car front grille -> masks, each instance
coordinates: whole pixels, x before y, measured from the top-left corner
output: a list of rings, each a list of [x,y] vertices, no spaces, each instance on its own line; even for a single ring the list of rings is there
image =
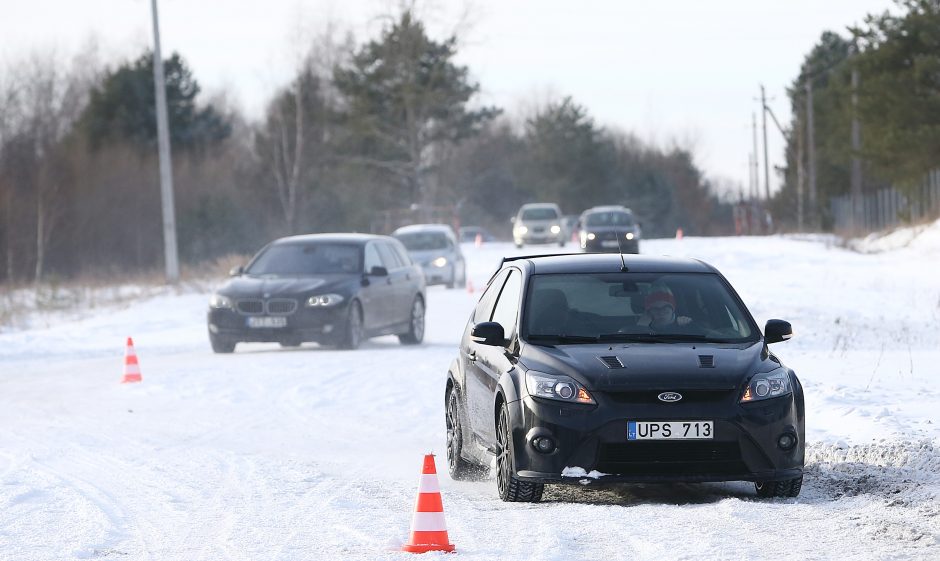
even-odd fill
[[[290,299],[272,299],[267,301],[266,308],[269,315],[288,315],[292,314],[296,311],[298,304],[296,300]]]
[[[662,475],[667,476],[685,475],[726,474],[742,473],[748,471],[742,461],[738,442],[694,441],[666,441],[655,442],[604,443],[599,446],[597,470],[606,473],[623,475],[652,476]]]
[[[717,404],[725,402],[730,399],[734,390],[686,390],[679,389],[673,390],[682,395],[682,399],[678,403],[712,403]],[[619,392],[613,391],[604,393],[616,403],[625,404],[662,404],[658,397],[662,390],[653,390],[651,391],[623,391]]]
[[[266,313],[270,315],[288,315],[292,314],[297,310],[298,304],[297,300],[291,299],[273,299],[265,301],[261,299],[241,299],[236,302],[236,308],[238,312],[244,315],[260,315]]]

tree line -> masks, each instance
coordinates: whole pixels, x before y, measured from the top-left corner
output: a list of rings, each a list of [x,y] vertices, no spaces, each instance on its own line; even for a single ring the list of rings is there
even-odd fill
[[[793,117],[786,149],[787,164],[783,169],[784,186],[772,203],[776,215],[795,226],[801,195],[804,199],[805,219],[810,227],[831,228],[832,220],[828,203],[832,197],[852,194],[853,158],[857,161],[856,191],[858,195],[872,193],[889,185],[912,195],[928,173],[940,167],[940,0],[895,0],[895,11],[868,15],[861,25],[848,28],[846,36],[828,30],[805,57],[799,73],[788,90]],[[807,178],[811,165],[815,170],[816,193],[812,192]],[[858,141],[853,149],[853,120]]]
[[[251,122],[219,96],[207,99],[186,60],[176,52],[164,60],[180,255],[183,263],[197,263],[231,253],[250,253],[276,236],[327,231],[381,231],[401,224],[387,221],[433,219],[487,226],[498,235],[509,233],[509,217],[523,202],[554,201],[569,215],[596,204],[625,204],[642,219],[646,236],[671,235],[678,227],[703,236],[731,231],[731,206],[719,198],[687,149],[652,147],[631,134],[600,127],[584,107],[571,98],[553,99],[526,115],[511,115],[478,102],[479,85],[471,78],[469,69],[456,63],[457,37],[434,40],[416,15],[407,9],[391,18],[376,39],[360,44],[325,34],[309,44],[292,80],[272,96],[261,119]],[[66,65],[54,57],[32,56],[0,74],[0,282],[25,282],[156,269],[162,266],[163,246],[151,52],[114,66],[102,66],[87,52]]]

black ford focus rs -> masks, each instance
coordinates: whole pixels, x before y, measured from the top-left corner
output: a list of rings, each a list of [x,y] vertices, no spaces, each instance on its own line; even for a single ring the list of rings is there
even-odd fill
[[[449,368],[445,399],[449,472],[456,479],[475,478],[486,472],[495,454],[499,496],[506,501],[540,501],[545,483],[577,483],[754,481],[759,497],[794,497],[801,491],[805,446],[803,390],[798,379],[767,347],[792,336],[789,322],[768,320],[763,335],[736,292],[716,269],[698,260],[589,254],[505,259],[476,306],[462,338],[460,352]]]

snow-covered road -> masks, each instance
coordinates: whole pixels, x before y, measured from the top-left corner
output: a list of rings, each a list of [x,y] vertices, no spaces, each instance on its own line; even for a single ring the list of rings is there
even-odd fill
[[[471,559],[940,559],[940,266],[940,243],[924,244],[868,256],[830,245],[824,238],[799,240],[776,237],[644,241],[644,253],[696,256],[720,268],[741,294],[760,325],[773,316],[793,322],[796,338],[773,349],[800,377],[807,393],[807,479],[797,500],[757,500],[750,484],[648,485],[589,490],[550,486],[541,505],[509,504],[498,501],[494,479],[474,483],[452,482],[446,473],[443,409],[444,375],[477,295],[435,287],[428,291],[428,329],[425,345],[404,348],[391,336],[372,340],[355,352],[320,349],[315,344],[289,350],[266,344],[240,345],[234,355],[213,355],[204,332],[207,294],[173,293],[89,313],[81,320],[49,315],[26,329],[0,332],[0,560],[122,559],[179,560],[409,559],[399,549],[407,537],[423,453],[436,451],[448,531],[460,557]],[[503,254],[520,253],[508,243],[466,248],[472,283],[481,288]],[[144,383],[121,386],[124,338],[134,336]]]

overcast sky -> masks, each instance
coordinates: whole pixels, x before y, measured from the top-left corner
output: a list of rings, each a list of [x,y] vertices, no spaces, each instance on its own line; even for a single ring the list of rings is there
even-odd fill
[[[866,13],[881,12],[894,5],[888,0],[586,0],[562,2],[554,0],[443,0],[418,6],[436,39],[459,29],[462,39],[459,57],[482,87],[482,101],[518,113],[545,99],[569,95],[586,107],[599,125],[629,131],[663,146],[675,142],[693,149],[698,164],[710,176],[748,185],[748,155],[752,150],[751,113],[759,113],[759,84],[765,84],[773,111],[786,127],[791,115],[784,90],[796,76],[803,58],[825,29],[845,34],[847,25],[861,23]],[[251,117],[259,117],[272,92],[290,79],[297,36],[314,33],[329,21],[351,31],[359,42],[378,34],[382,19],[398,2],[383,0],[159,0],[163,55],[176,50],[186,59],[206,93],[223,92]],[[31,51],[54,51],[67,59],[94,37],[105,62],[135,56],[151,45],[150,0],[27,0],[4,0],[0,18],[0,66],[14,62]],[[783,164],[783,136],[767,120],[771,166]]]

